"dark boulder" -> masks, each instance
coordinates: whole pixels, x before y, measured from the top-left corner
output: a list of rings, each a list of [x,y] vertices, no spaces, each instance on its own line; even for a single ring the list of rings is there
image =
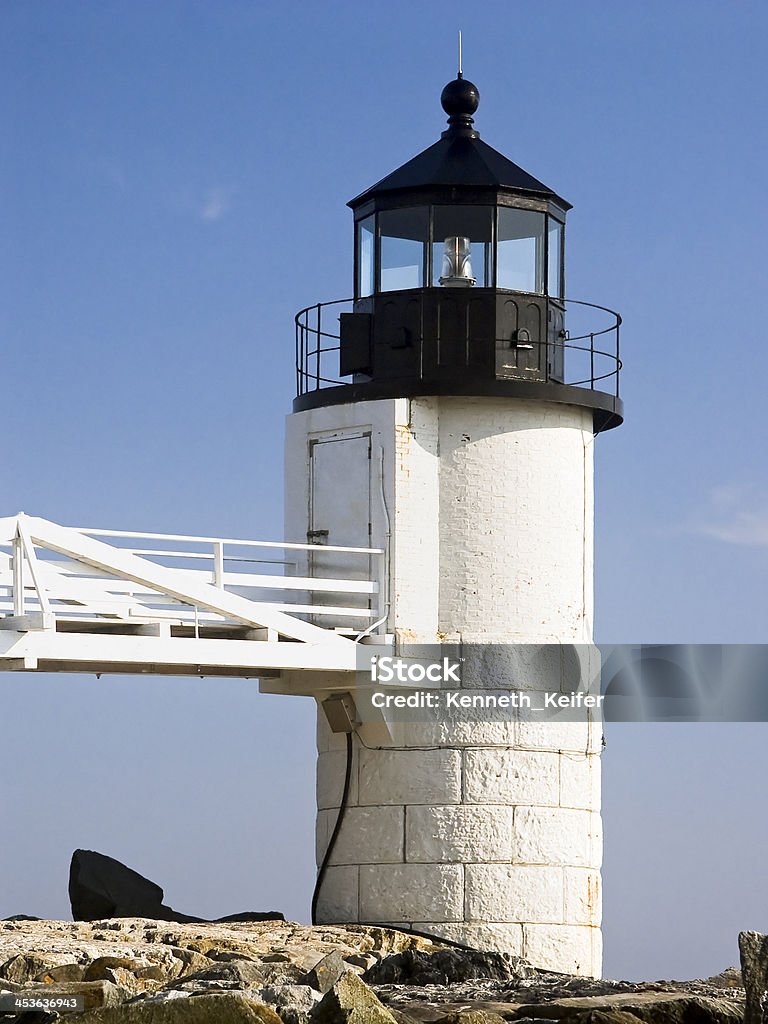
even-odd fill
[[[74,921],[92,921],[110,918],[133,917],[181,923],[206,923],[206,919],[183,914],[163,904],[163,890],[160,886],[113,858],[95,851],[75,850],[70,864],[69,895]],[[275,920],[285,920],[280,912],[245,912],[217,919],[212,923],[221,923]]]

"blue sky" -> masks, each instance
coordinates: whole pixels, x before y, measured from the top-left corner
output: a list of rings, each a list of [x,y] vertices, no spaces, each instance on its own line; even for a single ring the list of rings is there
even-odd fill
[[[0,83],[3,92],[0,257],[4,444],[0,515],[22,510],[73,525],[269,538],[282,536],[282,419],[293,395],[293,314],[301,306],[351,293],[351,217],[344,202],[437,138],[443,126],[439,90],[453,76],[456,29],[464,30],[465,73],[481,90],[477,124],[483,138],[574,203],[567,235],[567,294],[622,311],[627,424],[597,441],[597,636],[603,642],[760,642],[765,640],[768,538],[764,395],[768,358],[764,332],[767,147],[764,128],[766,6],[756,2],[534,3],[295,3],[6,0],[0,11]],[[312,881],[313,710],[309,702],[260,696],[248,682],[7,676],[0,679],[5,734],[0,759],[3,818],[14,837],[0,852],[0,914],[66,915],[67,858],[78,844],[115,854],[164,884],[168,901],[187,912],[216,915],[269,905],[306,920]],[[606,972],[635,977],[713,973],[735,960],[738,928],[768,929],[761,815],[766,762],[764,726],[626,726],[611,727],[604,765]]]

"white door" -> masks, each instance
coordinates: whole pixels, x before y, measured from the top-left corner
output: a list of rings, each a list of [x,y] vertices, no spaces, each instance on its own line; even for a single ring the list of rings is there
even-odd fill
[[[371,547],[371,434],[363,432],[310,440],[310,494],[308,542],[334,546]],[[313,576],[347,579],[371,579],[371,558],[365,555],[336,552],[314,552],[310,571]],[[371,608],[372,602],[368,596],[339,593],[315,593],[313,604]],[[351,622],[348,616],[330,616],[324,614],[316,617],[317,623],[331,627]],[[355,618],[361,629],[369,624],[369,619]]]

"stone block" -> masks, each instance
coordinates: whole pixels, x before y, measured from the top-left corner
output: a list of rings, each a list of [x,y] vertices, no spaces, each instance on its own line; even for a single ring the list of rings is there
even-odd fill
[[[569,867],[565,871],[565,923],[575,925],[588,925],[599,927],[602,916],[602,890],[600,873],[594,869]]]
[[[601,949],[599,929],[594,928],[560,924],[527,924],[523,926],[524,936],[524,957],[535,967],[588,977],[598,977],[601,972]]]
[[[518,806],[514,812],[514,860],[527,864],[573,865],[586,867],[599,866],[601,849],[601,826],[599,814],[581,810]]]
[[[460,748],[484,745],[513,746],[516,741],[516,725],[514,720],[480,722],[460,717],[460,713],[452,711],[450,720],[446,718],[444,710],[440,709],[439,714],[435,721],[397,723],[398,745],[417,747],[435,745]]]
[[[440,750],[430,751],[360,750],[359,787],[359,805],[416,804],[436,805],[458,803],[461,798],[461,754],[458,750]]]
[[[508,953],[513,956],[523,956],[523,924],[504,924],[469,922],[453,923],[413,922],[414,929],[430,933],[454,942],[458,942],[479,950],[495,950]]]
[[[324,753],[330,751],[346,751],[346,734],[342,733],[334,733],[331,729],[326,717],[325,713],[318,702],[317,709],[317,726],[316,730],[317,746],[318,753]]]
[[[529,922],[553,923],[562,921],[564,914],[563,871],[560,867],[495,864],[467,864],[465,870],[466,902],[466,919],[470,921],[506,923]]]
[[[560,755],[548,752],[486,749],[469,749],[464,752],[464,800],[469,803],[487,803],[543,805],[557,805],[559,801],[559,769]]]
[[[366,866],[360,867],[360,912],[362,920],[375,923],[396,922],[411,922],[417,919],[435,922],[459,922],[463,915],[463,870],[460,865],[448,864],[402,864]]]
[[[317,805],[318,809],[339,808],[341,800],[345,776],[346,762],[346,750],[319,753],[317,760],[317,770],[316,787]],[[349,799],[349,803],[353,805],[358,803],[357,768],[357,753],[353,753],[353,760]]]
[[[581,754],[588,752],[599,753],[602,747],[602,728],[599,724],[580,721],[544,720],[535,719],[531,720],[521,720],[517,722],[516,745],[522,749],[529,749],[555,751],[565,751]]]
[[[450,805],[439,807],[407,807],[406,812],[406,860],[411,863],[511,861],[513,852],[513,810],[510,806]]]
[[[403,861],[404,808],[400,806],[378,806],[374,807],[349,807],[345,815],[330,862],[335,865],[371,863],[397,863]],[[317,825],[317,859],[319,864],[324,854],[339,811],[333,809],[318,812]]]
[[[560,769],[560,785],[559,802],[561,806],[591,810],[600,810],[600,759],[596,754],[580,758],[563,757]]]
[[[356,866],[331,866],[327,870],[320,893],[317,910],[318,923],[335,923],[359,921],[359,892],[358,894],[360,868]]]

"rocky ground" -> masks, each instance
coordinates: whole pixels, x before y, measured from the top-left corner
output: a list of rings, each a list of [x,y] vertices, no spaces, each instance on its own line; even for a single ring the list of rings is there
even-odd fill
[[[712,979],[684,982],[631,983],[580,978],[544,972],[508,955],[460,949],[385,928],[352,925],[310,927],[283,921],[221,924],[173,924],[143,919],[115,919],[97,922],[0,921],[0,1024],[40,1024],[57,1019],[56,1001],[81,996],[85,1010],[67,1015],[73,1024],[298,1024],[501,1024],[507,1022],[565,1021],[576,1024],[743,1024],[745,996],[739,970],[734,968]]]

